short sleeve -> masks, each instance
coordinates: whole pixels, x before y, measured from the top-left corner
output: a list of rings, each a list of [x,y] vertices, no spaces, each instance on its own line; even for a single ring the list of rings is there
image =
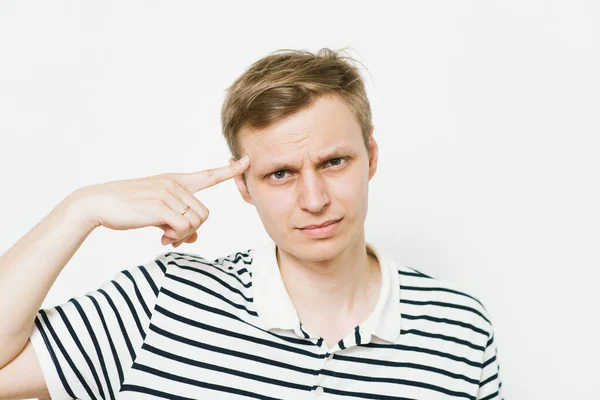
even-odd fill
[[[502,390],[502,383],[500,375],[500,366],[498,357],[498,353],[493,328],[489,335],[484,354],[478,392],[477,400],[489,400],[494,399],[501,400],[503,399]]]
[[[166,253],[156,257],[153,261],[120,272],[111,280],[102,284],[99,289],[71,299],[64,304],[38,311],[30,339],[39,360],[52,400],[73,399],[115,399],[124,379],[124,374],[134,362],[136,353],[143,343],[158,294],[166,273],[167,262]]]

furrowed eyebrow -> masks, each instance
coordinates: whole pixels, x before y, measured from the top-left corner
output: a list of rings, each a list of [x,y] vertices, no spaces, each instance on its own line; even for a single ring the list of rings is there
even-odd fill
[[[324,153],[317,157],[317,163],[319,164],[325,161],[344,156],[349,154],[353,154],[354,152],[351,148],[345,147],[337,147],[328,153]],[[284,161],[276,161],[260,169],[266,173],[279,171],[284,170],[294,169],[294,166]]]

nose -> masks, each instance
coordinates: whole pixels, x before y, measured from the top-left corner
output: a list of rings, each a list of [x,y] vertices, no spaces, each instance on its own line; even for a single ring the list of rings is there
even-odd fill
[[[328,194],[326,184],[322,178],[316,173],[312,173],[310,174],[305,174],[300,180],[300,184],[298,185],[299,197],[299,204],[302,209],[314,213],[318,213],[324,209],[330,202],[330,198]]]

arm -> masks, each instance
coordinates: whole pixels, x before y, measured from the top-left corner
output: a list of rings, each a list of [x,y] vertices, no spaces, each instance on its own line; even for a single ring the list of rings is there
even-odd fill
[[[0,257],[0,322],[0,370],[19,354],[26,344],[31,333],[36,315],[58,275],[96,226],[86,223],[78,208],[76,191],[60,203],[41,221]],[[27,295],[23,296],[23,287],[27,287]]]
[[[160,243],[176,247],[183,242],[192,243],[198,238],[196,231],[208,217],[208,210],[193,194],[244,172],[250,164],[241,162],[225,167],[192,173],[159,175],[84,187],[68,196],[0,258],[0,398],[48,393],[43,377],[53,385],[48,388],[61,398],[97,398],[88,384],[93,381],[102,392],[98,370],[102,370],[103,379],[114,382],[115,391],[122,382],[120,358],[135,357],[133,345],[138,345],[146,333],[138,325],[137,311],[124,305],[129,298],[137,299],[143,316],[149,317],[143,298],[139,300],[138,284],[145,283],[146,300],[151,301],[157,294],[156,281],[165,275],[164,266],[159,260],[121,273],[97,291],[48,310],[39,310],[42,302],[59,274],[92,231],[101,225],[113,230],[124,230],[155,226],[165,231]],[[93,348],[83,348],[78,338],[80,334],[110,336],[111,329],[122,325],[121,310],[124,319],[130,318],[125,331],[116,330],[115,340],[124,342],[129,351],[115,355],[110,371],[101,359],[98,369],[92,363],[89,354],[103,351],[94,340],[85,342]],[[100,314],[102,307],[107,307],[107,314],[115,314],[80,327],[83,332],[75,331],[69,321],[70,317],[87,319],[85,315]],[[58,344],[58,349],[68,361],[71,374],[66,377],[61,373],[67,368],[51,357],[58,351],[52,341],[72,340],[66,349]],[[89,367],[89,374],[82,374],[79,369],[80,364]],[[116,308],[109,292],[123,305]],[[46,340],[45,328],[50,329],[52,339]],[[71,348],[80,352],[75,355],[68,352]],[[37,319],[38,310],[44,322]],[[27,288],[27,295],[23,297],[23,288]],[[60,331],[60,339],[52,326]]]
[[[479,385],[477,400],[487,400],[496,399],[501,400],[503,399],[502,388],[502,382],[500,374],[500,368],[498,356],[498,353],[493,330],[492,330],[485,349]]]
[[[26,345],[18,355],[6,366],[0,370],[0,399],[21,399],[36,398],[45,399],[50,397],[50,395],[37,357],[31,342],[27,341]]]

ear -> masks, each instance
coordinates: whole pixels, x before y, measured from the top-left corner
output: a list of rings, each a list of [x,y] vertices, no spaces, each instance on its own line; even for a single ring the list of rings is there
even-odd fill
[[[378,146],[373,136],[374,126],[372,126],[370,134],[369,145],[370,152],[369,165],[369,181],[373,177],[377,169],[378,161]]]
[[[254,205],[252,198],[247,188],[247,186],[243,179],[241,175],[237,175],[233,177],[235,183],[243,199],[248,203]],[[229,160],[230,165],[233,164],[234,160],[235,159],[231,158]]]

